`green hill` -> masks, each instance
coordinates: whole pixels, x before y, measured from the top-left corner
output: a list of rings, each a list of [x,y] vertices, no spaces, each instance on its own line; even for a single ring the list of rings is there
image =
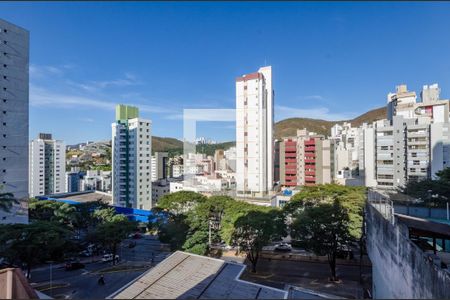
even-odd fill
[[[309,131],[315,132],[319,134],[330,135],[331,127],[337,123],[350,122],[354,127],[359,126],[365,122],[370,123],[374,121],[386,118],[387,111],[385,106],[381,108],[373,109],[353,119],[349,120],[333,121],[329,121],[317,119],[303,118],[291,118],[280,121],[275,124],[275,138],[287,137],[296,135],[296,130],[305,128]]]

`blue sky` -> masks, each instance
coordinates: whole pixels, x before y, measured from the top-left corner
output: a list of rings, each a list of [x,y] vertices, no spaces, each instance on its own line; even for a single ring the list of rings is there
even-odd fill
[[[181,116],[184,108],[235,108],[235,77],[255,71],[266,63],[273,66],[276,120],[292,117],[307,117],[334,120],[352,118],[370,109],[385,105],[387,93],[394,90],[397,84],[406,83],[410,90],[420,91],[422,85],[438,82],[441,87],[443,97],[450,97],[450,2],[439,3],[411,2],[388,3],[352,2],[345,3],[305,2],[238,2],[211,3],[203,2],[135,3],[131,2],[93,3],[50,2],[46,3],[2,2],[0,6],[0,17],[29,30],[31,37],[30,60],[30,139],[40,132],[52,132],[56,138],[65,140],[68,144],[89,140],[110,139],[115,103],[135,104],[140,107],[142,116],[153,120],[153,135],[181,138],[183,134]],[[219,140],[235,140],[233,123],[207,122],[199,124],[197,134]]]

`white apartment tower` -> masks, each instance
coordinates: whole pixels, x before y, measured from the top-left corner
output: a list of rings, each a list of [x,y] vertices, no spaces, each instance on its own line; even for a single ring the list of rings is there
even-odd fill
[[[112,166],[113,178],[112,182],[113,198],[113,204],[119,206],[150,210],[152,206],[151,164],[151,121],[145,119],[139,118],[139,112],[137,107],[122,105],[117,105],[116,110],[116,120],[112,125]]]
[[[16,199],[24,200],[19,205],[15,205],[9,213],[0,211],[0,223],[28,223],[27,200],[29,195],[28,186],[28,176],[29,110],[29,31],[0,19],[0,142],[0,193],[12,193]]]
[[[258,197],[266,195],[273,188],[273,106],[274,94],[272,86],[272,70],[270,66],[259,68],[258,72],[245,75],[236,79],[236,183],[238,196],[245,196]]]
[[[52,139],[52,134],[40,133],[37,139],[35,139],[30,142],[29,156],[29,185],[30,197],[55,194],[60,193],[64,193],[66,189],[65,162],[65,145],[63,141]]]

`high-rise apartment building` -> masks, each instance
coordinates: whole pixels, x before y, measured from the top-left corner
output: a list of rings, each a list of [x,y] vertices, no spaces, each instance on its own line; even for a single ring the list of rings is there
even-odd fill
[[[8,22],[0,19],[0,140],[0,193],[13,193],[14,197],[22,200],[20,204],[14,206],[12,210],[8,213],[0,211],[0,223],[28,223],[27,204],[26,200],[29,196],[28,183],[28,151],[29,135],[28,131],[29,121],[29,32],[26,30]]]
[[[66,164],[65,145],[63,141],[53,139],[51,134],[45,133],[40,133],[37,139],[31,140],[29,152],[30,153],[29,162],[29,185],[30,197],[55,194],[65,192],[66,188],[65,166]]]
[[[272,70],[270,66],[259,68],[258,72],[241,76],[236,79],[236,176],[237,192],[238,196],[263,196],[273,189],[273,176],[274,172],[273,167],[273,108],[274,94],[272,86]]]
[[[333,155],[332,148],[333,143],[331,139],[327,139],[322,135],[318,135],[303,128],[303,130],[297,130],[297,136],[285,138],[279,143],[279,168],[280,184],[287,187],[302,186],[309,186],[319,184],[331,183],[332,179],[332,159]]]
[[[167,173],[168,169],[168,163],[169,159],[168,154],[167,152],[155,152],[151,159],[151,180],[152,182],[157,181],[161,179],[165,179],[169,177]]]
[[[421,95],[421,102],[417,102],[416,93],[408,91],[406,85],[397,86],[397,92],[388,94],[388,114],[387,119],[374,122],[371,126],[365,125],[359,130],[363,137],[363,145],[360,149],[360,169],[365,177],[365,185],[391,189],[404,186],[407,182],[433,178],[438,171],[450,166],[449,107],[449,100],[440,100],[440,90],[437,84],[424,86]]]
[[[112,166],[113,178],[112,182],[113,198],[114,205],[142,209],[152,209],[151,163],[151,121],[139,117],[139,112],[137,107],[122,105],[116,105],[116,120],[112,125]]]

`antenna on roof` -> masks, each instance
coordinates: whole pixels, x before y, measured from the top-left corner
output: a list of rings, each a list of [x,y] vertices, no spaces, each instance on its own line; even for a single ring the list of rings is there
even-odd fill
[[[266,57],[264,60],[264,66],[267,66]]]

